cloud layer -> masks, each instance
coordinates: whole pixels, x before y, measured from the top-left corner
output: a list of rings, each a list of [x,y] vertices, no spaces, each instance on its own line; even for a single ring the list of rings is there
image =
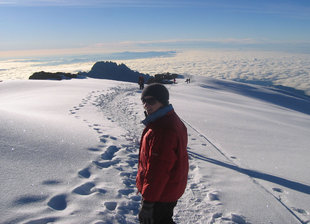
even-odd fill
[[[303,90],[310,94],[310,55],[304,54],[277,53],[273,52],[258,52],[236,51],[191,51],[177,54],[176,57],[170,58],[141,59],[135,60],[118,61],[125,63],[130,67],[141,72],[152,74],[163,72],[173,72],[185,75],[198,75],[211,77],[221,79],[225,79],[271,85],[281,85]]]
[[[273,52],[231,51],[209,50],[207,51],[191,51],[158,53],[154,52],[146,53],[139,53],[129,52],[107,55],[89,56],[85,55],[81,58],[73,57],[69,60],[68,57],[62,59],[57,58],[42,60],[8,60],[0,61],[0,80],[13,79],[26,79],[35,72],[40,71],[44,71],[57,72],[55,71],[69,72],[88,71],[96,61],[103,60],[112,60],[118,63],[124,63],[129,67],[134,70],[152,75],[163,72],[168,72],[181,74],[186,76],[197,75],[206,76],[221,79],[226,79],[268,85],[279,85],[286,86],[305,91],[310,96],[310,54],[298,54]]]

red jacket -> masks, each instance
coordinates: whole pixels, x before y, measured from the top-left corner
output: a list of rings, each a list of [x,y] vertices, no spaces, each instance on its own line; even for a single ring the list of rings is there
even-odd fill
[[[136,185],[144,200],[151,202],[175,202],[181,197],[185,190],[187,182],[188,170],[187,137],[187,129],[183,123],[174,111],[171,105],[171,110],[163,116],[158,118],[154,121],[149,123],[145,128],[142,135],[140,144],[138,172],[136,179]]]

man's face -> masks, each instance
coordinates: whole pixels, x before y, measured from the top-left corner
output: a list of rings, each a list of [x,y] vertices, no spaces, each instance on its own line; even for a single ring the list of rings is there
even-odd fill
[[[149,115],[153,113],[162,107],[163,107],[163,104],[156,100],[154,97],[150,96],[145,96],[142,100],[142,101],[144,108],[148,115]]]

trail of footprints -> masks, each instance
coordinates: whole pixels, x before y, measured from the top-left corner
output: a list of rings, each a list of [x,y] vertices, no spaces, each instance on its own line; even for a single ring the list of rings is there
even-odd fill
[[[83,118],[83,121],[100,136],[98,147],[88,148],[88,150],[96,155],[96,159],[89,162],[89,164],[77,171],[76,176],[73,182],[78,184],[73,185],[59,180],[46,180],[41,184],[47,187],[60,188],[59,193],[51,197],[41,195],[21,198],[18,200],[24,200],[25,204],[29,203],[47,201],[47,207],[55,211],[65,211],[70,210],[70,215],[78,214],[79,210],[69,209],[70,205],[78,201],[82,204],[82,199],[87,201],[87,198],[94,195],[100,197],[100,205],[95,215],[98,220],[105,220],[95,222],[95,224],[112,223],[138,223],[137,216],[139,209],[141,198],[135,191],[135,181],[138,158],[138,141],[140,133],[139,127],[132,131],[130,128],[139,126],[140,116],[135,110],[135,104],[125,99],[139,92],[133,91],[129,91],[125,88],[116,87],[106,91],[93,91],[85,97],[79,105],[72,108],[69,113],[78,119],[82,119],[81,110],[87,106],[95,106],[101,109],[111,123],[116,122],[128,131],[126,135],[112,136],[105,134],[105,128],[95,122]],[[226,217],[221,211],[220,192],[215,191],[212,187],[208,185],[208,181],[202,180],[202,175],[199,170],[199,162],[195,157],[190,155],[190,169],[188,182],[188,186],[184,195],[179,201],[176,210],[175,222],[179,223],[190,218],[191,223],[246,223],[243,217],[235,214]],[[189,128],[189,146],[188,150],[193,150],[197,147],[205,147],[207,152],[209,146],[203,138],[193,130]],[[31,220],[27,223],[43,223],[54,222],[62,218],[56,216]],[[116,183],[119,187],[115,190]]]
[[[195,158],[190,152],[198,148],[205,148],[205,154],[208,154],[209,147],[210,147],[202,137],[192,129],[188,127],[188,135],[189,141],[188,145],[189,157],[189,168],[188,185],[185,192],[183,197],[179,200],[178,205],[176,208],[176,215],[175,219],[176,223],[182,223],[182,220],[190,220],[190,223],[226,223],[222,220],[232,223],[247,223],[245,222],[234,222],[231,217],[226,217],[221,211],[220,192],[214,190],[210,184],[211,181],[206,181],[207,175],[200,172],[200,161]],[[240,220],[245,220],[240,216],[236,215],[235,216],[239,216]],[[187,200],[183,200],[184,197]]]
[[[121,182],[120,189],[116,190],[118,195],[114,195],[115,201],[105,201],[104,205],[107,211],[102,211],[100,215],[106,215],[111,211],[120,210],[116,213],[120,216],[131,212],[136,214],[141,198],[135,194],[135,174],[131,171],[133,166],[137,163],[137,155],[134,148],[130,145],[125,145],[117,146],[114,144],[107,145],[112,141],[117,141],[116,137],[104,135],[106,146],[97,147],[97,150],[91,149],[93,151],[99,153],[99,157],[86,167],[78,171],[78,176],[81,180],[81,185],[77,186],[72,189],[71,194],[85,196],[97,193],[98,194],[107,194],[110,189],[97,187],[97,182],[100,182],[100,178],[97,177],[101,174],[105,177],[104,172],[114,174],[111,178],[112,186],[114,186],[113,182],[115,178],[119,178]],[[74,199],[70,193],[62,193],[52,197],[47,204],[49,207],[55,210],[65,210],[70,202]],[[127,197],[131,203],[127,205],[119,204],[117,199],[121,197]],[[124,161],[121,157],[116,154],[119,152],[125,154],[128,159]],[[61,183],[54,181],[47,181],[45,182],[51,184],[54,186]],[[105,180],[105,184],[109,184],[107,180]],[[99,172],[99,170],[104,170],[106,171]],[[92,177],[94,173],[95,177],[93,179]],[[114,175],[120,175],[118,177]],[[122,184],[124,188],[121,188]],[[69,196],[71,200],[68,200]]]
[[[137,143],[130,133],[126,135],[116,137],[105,134],[102,125],[83,119],[86,124],[100,135],[98,147],[88,148],[89,151],[97,155],[96,159],[91,161],[87,166],[77,171],[77,174],[73,182],[80,182],[79,185],[73,186],[60,180],[46,180],[42,182],[42,186],[51,189],[67,189],[51,197],[44,195],[34,195],[17,198],[15,203],[26,205],[32,204],[38,202],[47,201],[46,204],[49,208],[55,211],[66,211],[70,205],[75,203],[74,200],[82,200],[78,198],[83,196],[85,201],[87,196],[98,194],[102,196],[100,211],[96,211],[95,216],[100,220],[106,220],[103,222],[97,221],[96,224],[105,223],[114,223],[115,219],[119,223],[137,223],[137,216],[140,204],[141,197],[136,194],[135,187],[136,167],[138,158],[137,151]],[[98,107],[103,105],[98,105],[98,97],[102,97],[106,94],[101,91],[93,91],[78,105],[69,110],[69,113],[79,120],[82,116],[78,115],[82,108],[91,105]],[[49,217],[29,220],[27,223],[44,223],[55,222],[62,217]],[[119,182],[119,189],[114,189],[117,181]],[[69,215],[73,215],[79,211],[70,211]],[[132,217],[130,218],[126,217],[129,213]],[[112,120],[111,116],[107,119]]]
[[[184,195],[179,201],[176,210],[175,222],[182,223],[182,220],[188,220],[188,217],[191,217],[191,223],[216,223],[221,222],[242,223],[246,223],[243,217],[232,213],[230,217],[226,217],[221,211],[220,193],[214,190],[207,184],[208,182],[202,180],[199,170],[199,162],[194,157],[190,155],[190,169],[188,182],[188,186]],[[132,214],[137,215],[139,208],[140,196],[135,194],[135,177],[136,173],[133,168],[137,163],[137,146],[132,146],[138,143],[132,140],[129,145],[124,146],[129,152],[127,156],[127,166],[132,167],[128,172],[119,172],[125,188],[117,190],[118,195],[127,196],[130,200],[126,206],[117,203],[117,201],[107,201],[103,203],[107,209],[100,214],[107,216],[112,211],[119,210],[122,212],[114,212],[113,215],[128,214],[125,210],[131,209]],[[126,124],[130,127],[139,126],[139,119],[134,111],[134,109],[130,110],[129,102],[123,99],[128,95],[128,90],[126,94],[120,94],[121,90],[117,88],[106,94],[99,95],[94,105],[104,108],[108,105],[110,109],[103,111],[110,121],[116,122],[120,125]],[[120,152],[121,148],[113,144],[105,147],[105,150],[97,160],[92,162],[91,166],[83,169],[79,171],[79,175],[83,178],[90,178],[91,174],[91,169],[95,166],[99,169],[108,169],[112,166],[117,169],[121,169],[119,165],[124,162],[116,155]],[[201,136],[193,130],[189,129],[189,145],[188,150],[195,150],[195,147],[205,147],[207,151],[209,146]],[[102,135],[100,142],[105,145],[110,141],[116,140],[114,136]],[[82,185],[78,190],[84,192],[80,188],[84,189],[88,194],[95,186],[89,182],[86,186]],[[128,130],[129,136],[126,136],[127,139],[136,139],[140,133],[136,133],[132,130]],[[86,100],[72,111],[74,115],[91,97],[89,95]],[[93,129],[100,134],[102,134],[99,124],[93,124]],[[117,219],[119,223],[124,223],[124,217],[120,217]],[[92,148],[91,151],[97,152],[98,148]],[[117,111],[111,110],[111,107],[117,109]],[[133,223],[137,223],[136,219]]]
[[[197,132],[188,127],[189,135],[189,148],[188,146],[189,153],[190,169],[192,174],[190,174],[188,182],[192,184],[190,186],[185,193],[186,194],[192,193],[194,197],[190,199],[190,206],[187,210],[191,211],[191,208],[202,208],[196,211],[202,210],[204,215],[198,214],[192,217],[192,223],[227,223],[225,222],[233,223],[244,224],[248,223],[245,217],[237,214],[224,214],[218,209],[221,205],[220,198],[220,192],[212,190],[206,186],[207,181],[196,181],[202,179],[199,176],[199,172],[195,172],[199,165],[195,159],[195,154],[190,152],[194,152],[195,147],[206,147],[206,155],[208,154],[208,150],[211,150],[212,146],[208,145],[204,139],[205,137],[201,135]],[[287,192],[281,188],[277,187],[273,187],[270,191],[279,201],[285,200],[285,196]],[[309,213],[303,209],[292,207],[290,209],[306,219]],[[181,211],[181,214],[190,216],[193,212]],[[234,156],[230,156],[231,161],[238,159]],[[200,199],[195,200],[195,195],[199,195]],[[310,223],[309,220],[304,223]]]

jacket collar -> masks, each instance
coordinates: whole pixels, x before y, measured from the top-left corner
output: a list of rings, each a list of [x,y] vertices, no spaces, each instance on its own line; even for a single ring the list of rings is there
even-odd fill
[[[159,118],[163,117],[165,115],[169,112],[173,110],[173,107],[170,103],[170,105],[163,107],[151,114],[147,116],[145,120],[144,120],[141,122],[145,125],[148,125],[149,123],[154,121],[158,119]]]

